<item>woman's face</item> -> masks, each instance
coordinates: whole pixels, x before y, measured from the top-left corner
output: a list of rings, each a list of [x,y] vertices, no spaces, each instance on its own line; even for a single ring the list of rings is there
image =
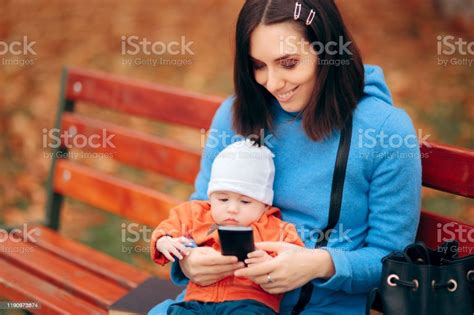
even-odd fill
[[[297,112],[302,110],[308,103],[316,82],[316,74],[317,56],[309,42],[305,40],[303,34],[297,29],[297,25],[291,22],[286,22],[268,25],[259,24],[251,34],[250,43],[250,59],[253,64],[254,73],[256,81],[270,92],[279,102],[284,110],[288,112]]]

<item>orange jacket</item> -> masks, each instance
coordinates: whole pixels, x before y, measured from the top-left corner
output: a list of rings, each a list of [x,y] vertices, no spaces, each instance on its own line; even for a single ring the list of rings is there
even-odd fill
[[[211,234],[207,233],[216,226],[211,216],[210,205],[208,201],[190,201],[182,204],[170,210],[169,218],[160,223],[152,234],[151,243],[151,258],[158,264],[164,265],[170,261],[156,249],[156,243],[159,238],[167,234],[173,237],[185,236],[193,239],[198,246],[209,246],[220,252],[221,250],[217,228]],[[278,313],[282,294],[275,295],[267,293],[257,284],[250,280],[241,277],[229,276],[212,285],[203,287],[189,281],[184,300],[188,301],[219,302],[235,300],[251,299],[256,300],[268,306]],[[298,235],[294,225],[285,222],[280,219],[281,215],[278,208],[272,207],[260,217],[259,221],[252,224],[255,242],[268,241],[283,241],[301,246],[305,246]]]

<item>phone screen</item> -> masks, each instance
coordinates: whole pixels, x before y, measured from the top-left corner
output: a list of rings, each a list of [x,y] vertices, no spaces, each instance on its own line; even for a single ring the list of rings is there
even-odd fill
[[[235,256],[240,260],[238,261],[243,261],[247,258],[247,254],[255,250],[254,240],[253,235],[253,231],[252,227],[228,226],[218,226],[218,232],[222,250],[222,254],[228,256]]]

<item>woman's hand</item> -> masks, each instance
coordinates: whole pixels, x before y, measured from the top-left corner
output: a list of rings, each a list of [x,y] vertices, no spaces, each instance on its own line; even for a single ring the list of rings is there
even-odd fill
[[[253,264],[243,269],[237,270],[234,274],[235,276],[248,278],[261,286],[267,293],[276,294],[287,292],[299,287],[316,278],[330,278],[335,272],[331,256],[327,251],[318,249],[308,249],[284,242],[262,242],[255,245],[259,249],[265,251],[278,253],[278,255],[270,260],[264,262]]]
[[[208,286],[226,277],[233,275],[233,272],[244,267],[244,262],[239,262],[236,256],[224,256],[219,252],[210,247],[198,247],[190,249],[189,254],[179,261],[182,271],[191,281],[201,286]]]

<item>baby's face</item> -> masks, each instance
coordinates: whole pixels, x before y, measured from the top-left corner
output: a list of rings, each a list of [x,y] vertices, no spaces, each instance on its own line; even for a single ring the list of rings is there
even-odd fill
[[[260,217],[269,207],[263,203],[254,199],[237,193],[224,191],[220,192],[215,192],[210,195],[211,214],[215,222],[220,225],[229,225],[248,226],[259,219]]]

